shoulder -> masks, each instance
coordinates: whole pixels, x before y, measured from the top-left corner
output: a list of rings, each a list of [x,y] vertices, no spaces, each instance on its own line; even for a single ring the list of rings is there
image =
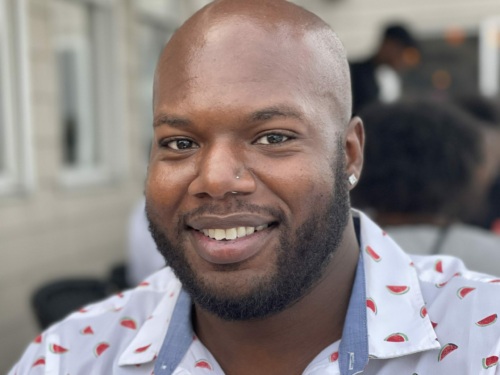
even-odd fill
[[[38,336],[28,347],[18,363],[11,372],[18,375],[26,374],[35,367],[39,368],[39,374],[49,373],[58,374],[91,372],[96,373],[113,372],[112,369],[122,354],[137,337],[149,321],[149,325],[155,325],[157,331],[161,331],[168,320],[165,315],[156,321],[152,319],[161,305],[164,315],[172,310],[176,299],[167,297],[174,296],[180,289],[180,284],[170,269],[166,268],[153,275],[141,283],[135,288],[118,294],[96,303],[87,306],[73,313]],[[100,357],[104,357],[99,361],[95,360]],[[169,310],[167,305],[172,305]]]
[[[500,309],[500,279],[493,276],[468,270],[461,260],[452,256],[442,255],[438,256],[417,256],[413,257],[423,296],[425,300],[428,314],[433,325],[439,342],[443,345],[451,344],[458,348],[456,355],[467,361],[476,363],[480,367],[481,361],[494,355],[498,355],[496,348],[500,347],[500,324],[497,320]]]

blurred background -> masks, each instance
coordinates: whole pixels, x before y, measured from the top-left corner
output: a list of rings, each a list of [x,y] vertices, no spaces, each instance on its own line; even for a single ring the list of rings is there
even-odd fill
[[[151,89],[155,64],[162,47],[177,27],[190,15],[209,1],[202,0],[0,0],[0,373],[5,373],[40,330],[31,303],[33,293],[41,286],[55,279],[82,277],[108,279],[127,258],[130,218],[141,199],[151,137]],[[397,84],[391,86],[391,74],[387,75],[387,97],[423,96],[437,98],[474,93],[495,99],[500,91],[500,2],[496,0],[299,0],[294,1],[316,13],[332,26],[344,43],[351,61],[366,59],[377,51],[385,25],[396,22],[409,26],[419,48],[406,56],[413,68],[398,74]]]

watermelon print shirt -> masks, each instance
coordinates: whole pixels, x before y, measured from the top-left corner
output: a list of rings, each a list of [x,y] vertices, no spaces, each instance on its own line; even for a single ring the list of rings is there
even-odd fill
[[[461,260],[450,256],[409,256],[384,232],[362,213],[353,210],[353,215],[359,219],[361,256],[363,265],[364,292],[353,292],[347,318],[359,332],[355,334],[344,328],[343,339],[324,349],[306,369],[304,375],[352,374],[355,369],[341,373],[339,363],[342,341],[352,341],[352,336],[367,348],[369,361],[363,371],[355,373],[395,375],[433,375],[440,374],[487,375],[500,374],[500,323],[497,318],[500,313],[500,279],[467,270]],[[85,375],[89,374],[140,375],[152,375],[167,332],[172,332],[176,326],[181,327],[180,333],[189,338],[189,345],[176,366],[168,373],[176,375],[219,375],[224,374],[216,360],[200,341],[178,321],[187,317],[175,313],[184,293],[179,282],[169,268],[156,273],[133,289],[86,307],[51,327],[33,340],[18,363],[14,366],[9,375]],[[363,302],[361,310],[351,311],[352,299]]]

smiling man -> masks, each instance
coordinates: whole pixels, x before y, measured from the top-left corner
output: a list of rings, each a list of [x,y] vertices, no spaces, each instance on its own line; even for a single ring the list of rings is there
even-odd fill
[[[500,306],[495,278],[467,271],[461,262],[453,258],[410,258],[384,232],[360,212],[350,210],[349,192],[361,174],[364,135],[360,118],[350,118],[351,107],[349,71],[344,51],[333,31],[316,16],[288,2],[277,0],[220,0],[206,6],[183,25],[167,45],[159,61],[154,86],[154,138],[146,186],[146,209],[153,236],[169,267],[153,275],[136,288],[80,310],[36,338],[11,374],[194,374],[284,374],[467,374],[494,373],[499,351],[499,325],[495,324]]]

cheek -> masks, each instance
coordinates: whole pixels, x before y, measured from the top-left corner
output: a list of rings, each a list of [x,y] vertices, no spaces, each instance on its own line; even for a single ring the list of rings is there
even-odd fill
[[[326,201],[328,201],[332,193],[334,184],[333,174],[330,166],[327,161],[322,162],[314,159],[310,159],[299,162],[296,160],[286,166],[281,165],[277,165],[273,167],[269,166],[262,178],[265,185],[277,196],[282,199],[294,217],[309,217],[311,213],[318,210],[318,207],[323,207]]]
[[[175,211],[182,205],[183,199],[186,194],[191,176],[191,168],[187,167],[172,167],[167,163],[160,161],[151,164],[148,170],[148,175],[146,181],[145,191],[146,199],[151,209],[154,209],[155,213],[164,219],[167,218],[173,218]]]

